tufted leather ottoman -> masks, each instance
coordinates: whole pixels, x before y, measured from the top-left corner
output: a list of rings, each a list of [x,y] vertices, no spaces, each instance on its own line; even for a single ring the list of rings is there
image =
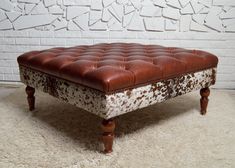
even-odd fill
[[[160,102],[164,101],[170,98],[177,96],[196,90],[201,89],[201,114],[205,114],[207,106],[209,93],[209,86],[215,84],[216,74],[216,69],[218,61],[217,57],[207,52],[196,50],[188,50],[180,48],[171,48],[155,45],[127,44],[126,43],[114,43],[110,44],[99,44],[88,46],[79,46],[68,48],[56,48],[40,51],[34,51],[26,53],[18,57],[18,61],[20,70],[21,81],[27,85],[26,89],[30,110],[34,110],[34,96],[35,88],[47,93],[64,101],[86,110],[103,118],[102,126],[103,132],[103,140],[105,148],[105,152],[111,152],[114,135],[115,122],[113,118],[122,114]]]

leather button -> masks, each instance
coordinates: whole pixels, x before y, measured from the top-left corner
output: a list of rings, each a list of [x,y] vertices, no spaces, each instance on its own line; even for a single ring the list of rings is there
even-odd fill
[[[169,77],[182,74],[183,73],[186,71],[186,64],[183,62],[175,58],[171,57],[164,56],[160,56],[155,58],[154,57],[153,62],[154,64],[159,66],[161,70],[163,73],[163,77]]]
[[[133,60],[135,61],[131,61],[127,62],[126,66],[126,70],[127,70],[133,73],[135,78],[135,84],[139,84],[146,83],[146,82],[162,78],[162,72],[158,66],[154,65],[151,63],[141,60]]]
[[[108,92],[111,90],[115,90],[118,88],[122,88],[129,87],[133,85],[134,85],[134,78],[133,74],[129,71],[121,69],[116,67],[110,66],[104,66],[92,71],[91,71],[85,74],[82,84],[90,86],[93,86],[93,88],[103,91]]]
[[[72,81],[76,83],[82,84],[82,80],[83,80],[85,74],[96,69],[97,65],[97,63],[93,61],[87,60],[78,60],[80,61],[76,61],[69,64],[67,64],[60,69],[60,76],[65,79]]]

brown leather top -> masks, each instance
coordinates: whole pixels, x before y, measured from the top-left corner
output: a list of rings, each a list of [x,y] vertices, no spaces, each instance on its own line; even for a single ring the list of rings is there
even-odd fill
[[[127,88],[133,88],[142,85],[148,84],[165,79],[178,76],[186,73],[199,71],[205,69],[217,66],[218,61],[217,57],[207,52],[196,50],[188,50],[180,48],[172,48],[155,45],[148,45],[120,43],[114,43],[110,44],[99,44],[88,46],[79,46],[68,48],[56,48],[40,51],[34,51],[26,53],[18,57],[18,64],[25,66],[64,79],[92,88],[108,93],[121,90]]]

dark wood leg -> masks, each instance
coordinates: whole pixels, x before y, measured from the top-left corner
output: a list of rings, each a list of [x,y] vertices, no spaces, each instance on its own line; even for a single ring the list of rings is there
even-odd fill
[[[115,123],[113,119],[111,119],[105,120],[105,118],[102,122],[102,129],[103,133],[102,135],[102,139],[104,146],[105,149],[104,150],[105,153],[110,153],[112,152],[112,148],[113,144],[114,136]]]
[[[201,114],[204,115],[205,115],[207,111],[208,101],[209,101],[208,97],[210,94],[210,89],[207,87],[200,90],[201,100],[200,98],[201,109]]]
[[[28,103],[29,105],[29,109],[30,111],[34,110],[35,106],[35,99],[34,92],[35,94],[35,89],[29,86],[27,86],[25,90],[28,96],[27,97]]]

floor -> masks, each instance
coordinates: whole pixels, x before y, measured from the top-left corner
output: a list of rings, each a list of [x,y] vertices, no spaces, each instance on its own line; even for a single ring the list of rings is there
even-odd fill
[[[36,110],[29,113],[23,86],[3,85],[0,88],[0,168],[27,168],[40,168],[51,167],[55,168],[59,167],[68,168],[106,168],[110,167],[115,168],[156,168],[154,167],[175,168],[209,168],[235,168],[235,90],[211,90],[210,102],[207,115],[202,117],[199,113],[199,92],[190,93],[158,104],[123,115],[117,118],[116,123],[117,127],[113,154],[105,155],[101,152],[102,146],[99,140],[100,134],[100,125],[101,119],[94,115],[70,105],[62,102],[41,92],[36,92]]]

